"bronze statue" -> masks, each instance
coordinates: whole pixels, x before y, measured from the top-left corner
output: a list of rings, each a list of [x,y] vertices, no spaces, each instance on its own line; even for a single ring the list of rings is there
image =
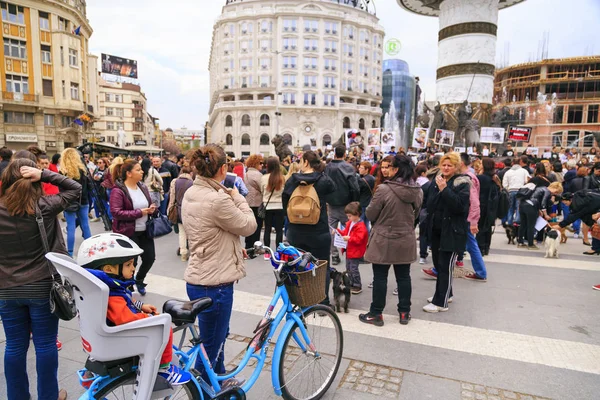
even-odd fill
[[[281,161],[283,161],[286,157],[290,156],[289,157],[293,156],[293,153],[285,142],[282,136],[278,134],[276,134],[271,141],[271,142],[275,147],[275,151],[280,160]]]
[[[441,104],[438,102],[434,108],[433,115],[433,120],[430,126],[430,132],[429,136],[432,137],[434,136],[437,129],[444,129],[446,124],[444,113],[444,112],[441,108]]]

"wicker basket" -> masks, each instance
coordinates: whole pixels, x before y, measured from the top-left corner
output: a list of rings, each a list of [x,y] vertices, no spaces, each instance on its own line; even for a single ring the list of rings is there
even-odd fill
[[[325,286],[326,276],[328,269],[327,261],[320,260],[317,262],[316,273],[313,277],[313,270],[296,273],[288,273],[289,276],[286,280],[285,284],[291,303],[301,307],[308,307],[319,303],[325,299]]]

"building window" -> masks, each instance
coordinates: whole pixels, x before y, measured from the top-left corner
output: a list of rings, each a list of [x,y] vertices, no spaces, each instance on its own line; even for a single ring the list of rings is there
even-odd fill
[[[5,56],[22,59],[27,59],[27,50],[26,43],[27,42],[13,39],[4,38],[4,52]]]
[[[362,117],[359,121],[359,129],[364,130],[365,128],[365,121]]]
[[[270,139],[268,134],[261,134],[260,139],[260,145],[269,145],[270,143]]]
[[[567,134],[567,146],[570,147],[576,147],[578,143],[580,131],[568,131]]]
[[[226,118],[225,123],[225,127],[232,127],[233,125],[233,119],[231,115],[227,115]]]
[[[78,54],[77,50],[71,49],[69,49],[69,65],[72,67],[78,67]]]
[[[47,126],[54,126],[55,124],[55,116],[50,114],[44,114],[44,125]]]
[[[593,134],[590,132],[584,131],[583,144],[584,147],[593,147],[594,145],[594,139],[595,141]]]
[[[69,116],[62,116],[62,125],[63,127],[67,127],[71,126],[71,125],[73,121],[73,117]]]
[[[327,106],[335,106],[335,96],[333,95],[324,94],[324,105]]]
[[[564,111],[564,106],[557,106],[554,113],[553,118],[553,123],[556,124],[561,124],[563,123]]]
[[[68,32],[69,28],[69,20],[66,19],[61,17],[58,17],[58,28],[61,32],[62,31]]]
[[[227,134],[226,137],[226,145],[230,146],[233,145],[233,139],[231,134]]]
[[[283,104],[287,105],[288,104],[295,104],[296,100],[295,93],[283,93]]]
[[[598,121],[599,105],[589,105],[588,108],[588,115],[587,122],[590,123],[597,123]]]
[[[116,116],[119,117],[124,117],[124,109],[122,108],[116,108]]]
[[[117,130],[124,130],[124,122],[117,122],[116,124]]]
[[[133,130],[139,132],[143,132],[143,124],[141,123],[134,123],[133,128]]]
[[[243,134],[241,140],[242,147],[243,146],[249,146],[251,144],[250,135],[248,134]]]
[[[562,131],[560,132],[556,132],[552,134],[552,145],[554,146],[558,146],[562,147],[563,136],[563,132]]]
[[[70,85],[71,97],[72,100],[79,100],[79,84],[75,83],[71,83]]]
[[[582,123],[583,121],[583,106],[579,106],[571,105],[568,108],[567,123]]]
[[[322,142],[322,146],[325,147],[329,145],[331,145],[331,136],[327,134],[323,136]]]
[[[377,128],[377,124],[376,120],[372,120],[372,128]]]
[[[304,22],[305,32],[311,32],[315,33],[318,32],[318,21],[316,20],[305,19]]]
[[[114,116],[114,108],[111,107],[107,107],[106,110],[106,116]]]
[[[51,59],[51,46],[41,45],[41,55],[42,63],[50,64],[52,62]]]
[[[260,126],[270,126],[270,119],[269,115],[265,114],[262,114],[260,118]]]
[[[307,105],[316,105],[316,94],[312,93],[305,93],[304,96],[304,104]]]
[[[107,123],[107,130],[109,130],[114,131],[115,129],[115,122],[110,121],[108,122]]]
[[[6,86],[8,92],[28,94],[29,92],[28,78],[20,76],[14,75],[6,75]]]
[[[350,129],[350,121],[349,117],[344,117],[343,122],[343,128],[346,129]]]
[[[22,24],[24,24],[24,7],[18,6],[4,2],[0,2],[0,6],[2,10],[2,19],[5,21]]]
[[[4,114],[4,122],[10,124],[27,124],[34,125],[34,114],[32,113],[5,111]]]
[[[39,15],[39,21],[40,29],[49,31],[50,29],[49,14],[45,12],[41,12],[40,10]]]
[[[284,31],[290,31],[295,32],[297,29],[297,20],[295,19],[284,19]]]
[[[295,38],[284,38],[283,41],[283,50],[295,50],[297,47],[297,39]],[[264,46],[262,46],[264,50],[267,47],[271,48],[270,47],[270,46],[271,45],[267,46],[267,44],[269,41],[261,41],[261,46],[263,42],[267,42]]]
[[[53,95],[53,81],[44,79],[43,81],[42,79],[43,87],[43,95],[46,96],[52,97]]]
[[[123,103],[123,95],[119,94],[115,94],[114,97],[114,102],[119,103]]]
[[[251,124],[251,120],[249,115],[247,114],[242,115],[241,126],[250,126]]]

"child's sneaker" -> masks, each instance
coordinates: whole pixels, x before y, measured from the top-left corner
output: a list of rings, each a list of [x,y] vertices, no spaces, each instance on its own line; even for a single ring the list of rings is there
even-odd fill
[[[266,261],[270,260],[271,257],[269,253],[265,253],[264,256],[264,260]]]
[[[170,364],[169,368],[165,370],[166,369],[159,369],[158,375],[162,377],[166,380],[172,385],[182,385],[188,382],[192,379],[192,375],[189,372],[182,370],[173,364]]]

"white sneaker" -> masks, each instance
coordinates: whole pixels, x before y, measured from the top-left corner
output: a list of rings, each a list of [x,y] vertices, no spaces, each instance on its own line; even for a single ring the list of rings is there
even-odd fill
[[[433,295],[431,298],[430,296],[427,300],[428,303],[432,303],[433,299]],[[448,299],[448,303],[452,303],[453,301],[453,297],[451,297]]]
[[[574,239],[578,239],[579,238],[579,234],[575,233],[574,233],[573,237]]]
[[[448,308],[440,307],[430,303],[423,307],[423,311],[430,313],[435,313],[448,311]]]
[[[419,263],[419,264],[424,265],[422,264],[426,264],[426,258],[420,258]]]

